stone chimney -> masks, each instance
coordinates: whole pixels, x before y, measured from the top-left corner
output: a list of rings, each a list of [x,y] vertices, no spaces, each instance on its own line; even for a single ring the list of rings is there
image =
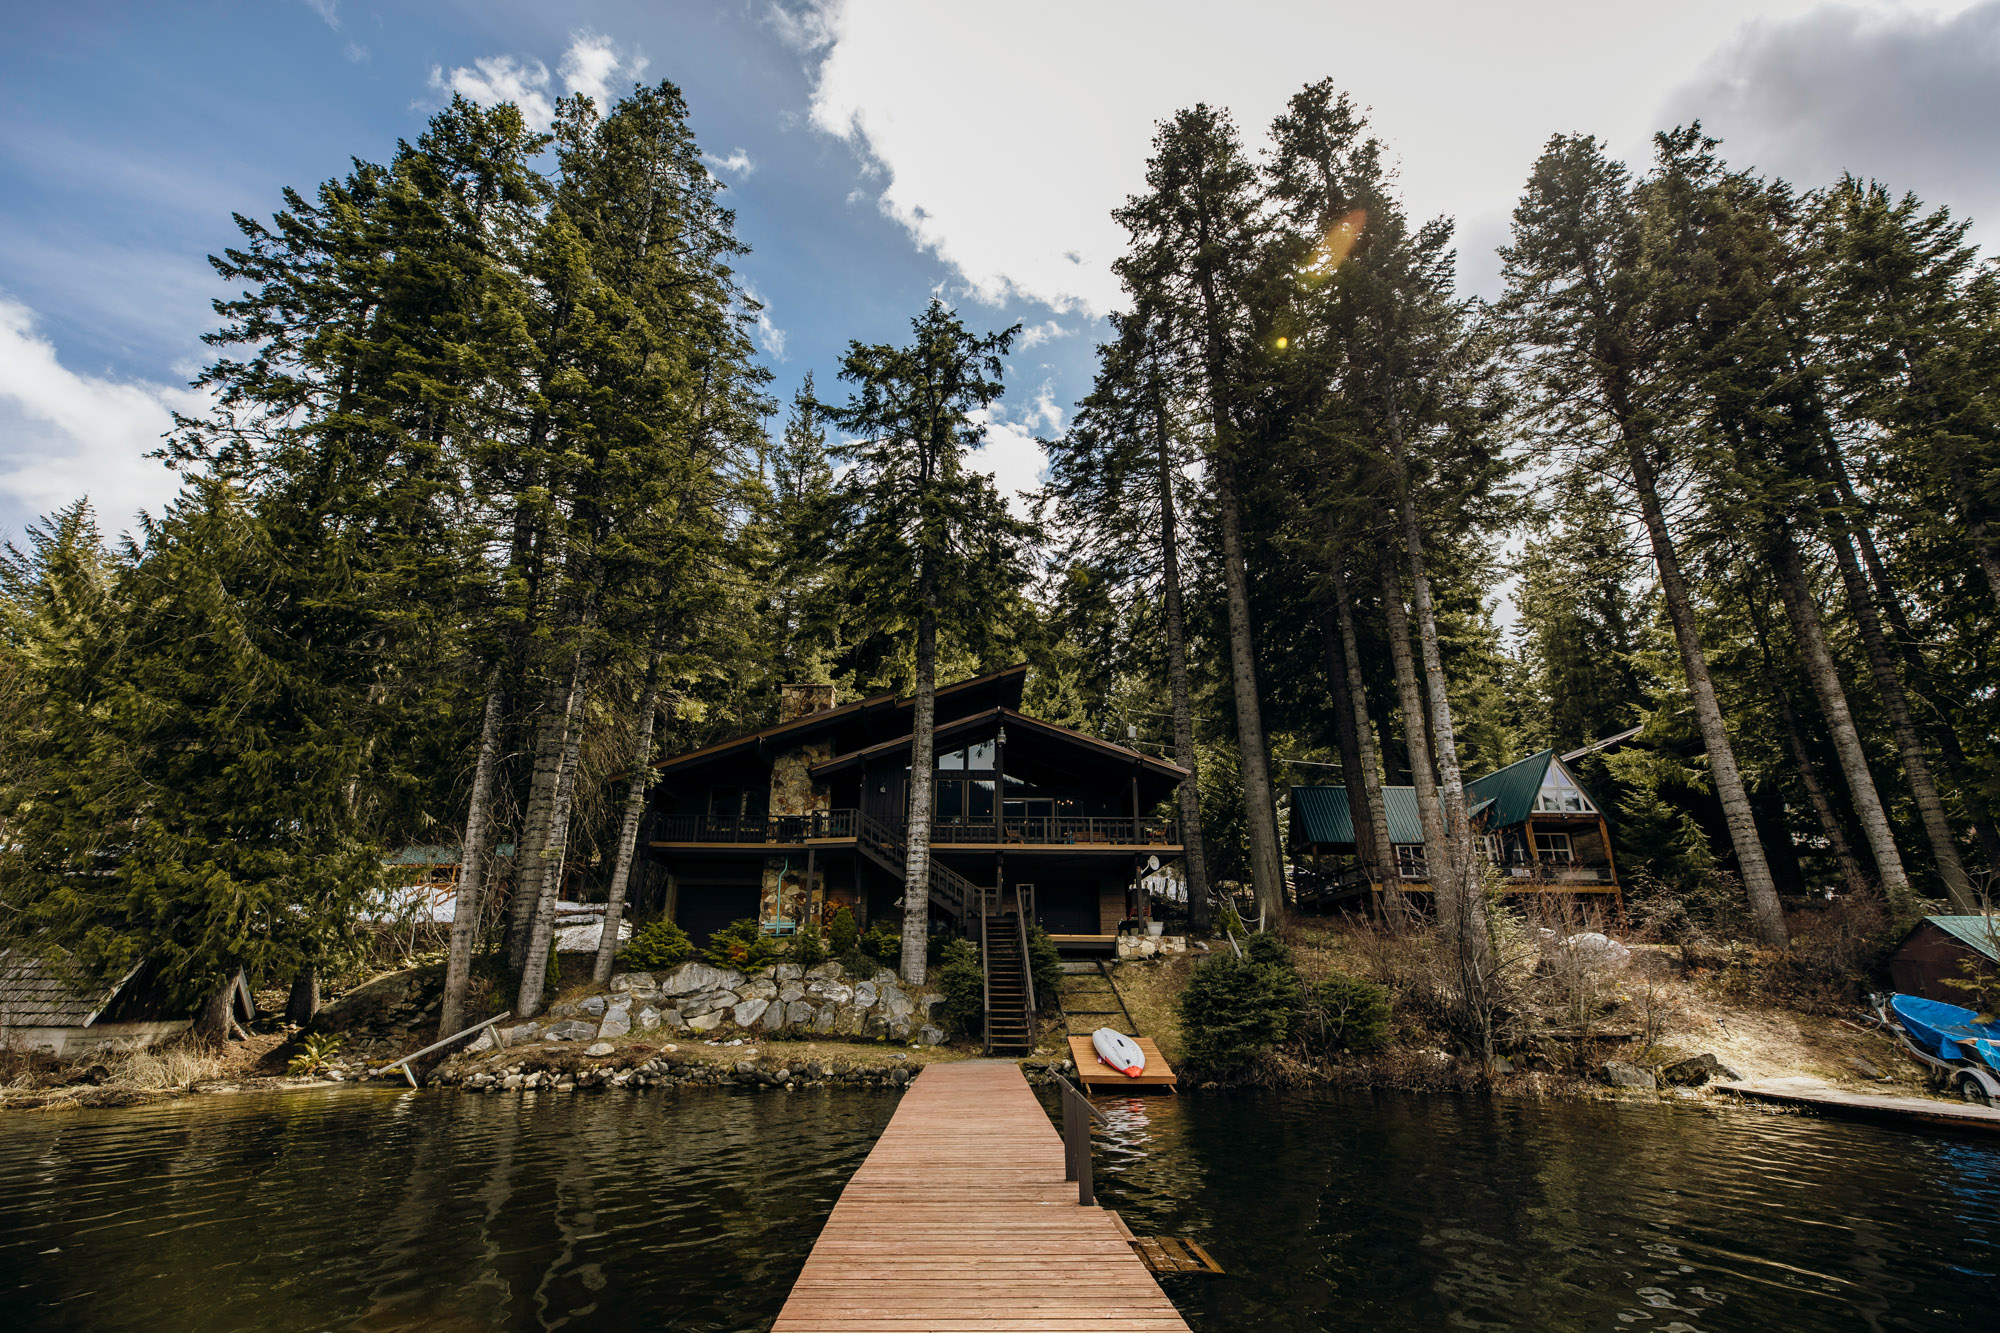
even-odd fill
[[[779,721],[782,724],[807,715],[833,708],[836,698],[834,684],[784,684],[781,688],[781,703]]]

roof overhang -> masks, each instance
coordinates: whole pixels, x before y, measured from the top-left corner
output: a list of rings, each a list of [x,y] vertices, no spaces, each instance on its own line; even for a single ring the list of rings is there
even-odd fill
[[[941,724],[934,731],[935,740],[944,742],[979,733],[997,723],[1036,736],[1084,748],[1100,759],[1131,765],[1176,784],[1187,779],[1189,771],[1176,764],[1059,725],[1033,718],[1006,707],[997,707]],[[909,750],[913,737],[908,734],[832,758],[808,769],[813,778],[822,779],[861,767],[876,758]]]

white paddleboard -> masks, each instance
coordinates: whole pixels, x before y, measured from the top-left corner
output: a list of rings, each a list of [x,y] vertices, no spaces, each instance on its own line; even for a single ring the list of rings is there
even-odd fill
[[[1139,1077],[1145,1070],[1145,1056],[1143,1050],[1130,1038],[1110,1028],[1101,1028],[1092,1033],[1092,1045],[1102,1063],[1130,1077]]]

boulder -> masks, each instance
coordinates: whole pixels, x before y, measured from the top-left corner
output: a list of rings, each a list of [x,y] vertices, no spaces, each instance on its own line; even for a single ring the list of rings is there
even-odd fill
[[[813,981],[839,981],[843,975],[840,963],[830,961],[811,968],[804,973],[805,980]]]
[[[871,979],[878,988],[883,986],[896,984],[899,975],[894,971],[886,968],[879,968]]]
[[[614,993],[627,992],[637,990],[657,990],[657,984],[651,974],[646,972],[615,973],[610,982],[609,988]]]
[[[818,979],[811,982],[805,987],[805,995],[834,1004],[844,1004],[854,1000],[854,988],[835,980]]]
[[[883,989],[880,1000],[879,1008],[892,1023],[909,1019],[915,1014],[917,1006],[908,994],[899,988],[891,986]]]
[[[580,1005],[574,1001],[564,1001],[552,1005],[547,1011],[547,1016],[552,1019],[573,1018],[582,1012]]]
[[[1604,1082],[1611,1087],[1625,1089],[1656,1090],[1657,1082],[1653,1074],[1630,1064],[1618,1061],[1607,1061],[1600,1070],[1600,1075]]]
[[[678,1008],[671,1008],[661,1012],[661,1024],[668,1029],[684,1031],[689,1027],[689,1022]]]
[[[540,1037],[542,1029],[539,1023],[529,1022],[502,1029],[502,1034],[508,1045],[534,1041]]]
[[[801,999],[795,999],[786,1005],[785,1023],[790,1026],[804,1027],[809,1025],[815,1020],[817,1010],[811,1004]]]
[[[627,1035],[631,1029],[631,1021],[629,1007],[626,1003],[610,1006],[605,1014],[597,1035],[602,1039],[621,1037]]]
[[[769,1001],[762,998],[751,998],[743,1001],[735,1006],[732,1011],[732,1019],[737,1026],[746,1029],[754,1025],[770,1006]]]
[[[1700,1086],[1713,1079],[1739,1081],[1741,1076],[1722,1063],[1711,1053],[1704,1053],[1666,1066],[1659,1071],[1660,1081],[1672,1086]]]
[[[1631,949],[1599,932],[1579,932],[1569,936],[1564,944],[1594,961],[1608,965],[1623,965],[1631,958]]]
[[[855,986],[852,1002],[856,1008],[865,1009],[873,1006],[879,997],[880,987],[879,983],[874,981],[866,981]]]
[[[886,1026],[888,1034],[894,1041],[906,1041],[910,1039],[915,1026],[912,1020],[908,1016],[886,1019]]]
[[[833,1031],[841,1035],[859,1035],[862,1031],[865,1011],[853,1004],[845,1004],[834,1008],[829,1006],[829,1011],[834,1012],[836,1016],[833,1025]]]
[[[945,1039],[945,1033],[935,1025],[925,1024],[917,1029],[914,1039],[919,1046],[934,1046],[941,1045]]]
[[[610,1042],[601,1040],[585,1048],[583,1054],[587,1057],[597,1058],[610,1055],[614,1052],[615,1048]]]
[[[606,997],[599,995],[592,995],[580,1002],[580,1012],[594,1018],[601,1018],[607,1010],[607,1002]]]
[[[696,1032],[709,1032],[715,1030],[723,1020],[724,1014],[718,1010],[690,1017],[686,1021],[687,1027]]]
[[[660,983],[660,994],[667,996],[692,995],[707,992],[735,990],[743,984],[744,979],[741,973],[728,969],[720,969],[698,961],[692,961],[682,965]]]
[[[573,1019],[568,1019],[550,1025],[544,1034],[549,1040],[566,1041],[587,1039],[596,1036],[596,1024]]]
[[[1845,1062],[1847,1066],[1862,1077],[1875,1081],[1880,1081],[1886,1077],[1879,1068],[1865,1058],[1856,1056],[1847,1058]]]
[[[661,1012],[650,1005],[641,1008],[635,1018],[635,1026],[642,1032],[655,1030],[661,1025]]]
[[[798,982],[803,974],[803,970],[799,965],[791,963],[780,963],[773,968],[771,973],[773,980],[779,983]]]
[[[812,1031],[817,1034],[829,1034],[833,1032],[838,1014],[836,1005],[828,1004],[820,1009],[812,1021]]]
[[[779,993],[777,984],[768,977],[755,977],[739,989],[745,999],[759,999],[768,1000],[776,998]]]
[[[464,1048],[465,1053],[470,1053],[493,1049],[496,1045],[490,1026]]]
[[[769,1032],[774,1032],[786,1025],[787,1006],[782,1002],[773,1000],[766,1002],[767,1006],[758,1020],[758,1026]]]
[[[783,984],[778,991],[777,998],[788,1004],[801,999],[805,994],[805,987],[798,980],[792,980]]]
[[[689,1019],[727,1007],[732,1007],[739,1002],[740,997],[733,993],[724,991],[697,995],[682,1001],[678,1007],[681,1013]]]

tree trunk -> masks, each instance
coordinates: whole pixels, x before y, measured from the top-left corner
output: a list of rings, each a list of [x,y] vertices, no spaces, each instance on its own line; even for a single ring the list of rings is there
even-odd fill
[[[486,879],[492,828],[491,807],[498,768],[505,695],[500,687],[500,667],[496,664],[489,674],[488,689],[465,828],[438,1035],[440,1041],[455,1034],[464,1027],[464,1006]]]
[[[1358,646],[1353,607],[1339,558],[1334,559],[1331,568],[1342,653],[1348,685],[1346,707],[1350,707],[1359,752],[1367,818],[1374,850],[1374,862],[1368,869],[1369,876],[1382,886],[1383,908],[1392,924],[1401,922],[1407,910],[1394,853],[1383,791],[1384,776],[1379,764],[1369,712],[1365,681]]]
[[[1441,918],[1448,909],[1445,894],[1436,893],[1436,883],[1451,876],[1451,852],[1426,736],[1422,688],[1416,672],[1399,572],[1392,543],[1382,542],[1376,548],[1391,658],[1398,689],[1409,772],[1425,840],[1426,873]],[[1400,873],[1393,864],[1386,868],[1390,873]]]
[[[1340,642],[1336,614],[1330,605],[1323,603],[1317,608],[1316,617],[1321,634],[1328,678],[1328,693],[1332,704],[1336,741],[1341,757],[1342,782],[1348,797],[1350,817],[1357,853],[1366,864],[1374,864],[1379,854],[1353,710],[1350,703],[1352,693],[1347,666]]]
[[[1835,516],[1829,540],[1891,730],[1903,762],[1905,774],[1947,895],[1957,912],[1975,913],[1978,905],[1912,717],[1903,684],[1894,664],[1871,591],[1861,570],[1845,524]]]
[[[1949,469],[1956,498],[1961,508],[1965,528],[1996,604],[2000,606],[2000,550],[1996,550],[1988,524],[1978,510],[1970,484],[1962,465],[1954,462]]]
[[[295,975],[288,996],[284,1021],[300,1028],[305,1028],[314,1020],[320,1003],[320,991],[316,967],[307,964]]]
[[[656,647],[650,657],[643,693],[642,716],[633,747],[632,766],[613,873],[608,888],[606,909],[592,979],[599,987],[609,982],[617,950],[631,868],[635,858],[638,836],[652,776],[650,761],[660,690],[658,680],[662,652]]]
[[[1230,661],[1254,894],[1266,929],[1277,924],[1284,914],[1283,871],[1279,853],[1273,791],[1269,773],[1268,752],[1261,716],[1240,512],[1232,461],[1218,457],[1212,469],[1221,527],[1224,575],[1230,640]]]
[[[527,805],[515,858],[507,940],[509,966],[517,971],[524,966],[542,881],[550,831],[550,817],[558,789],[580,680],[575,658],[568,686],[552,685],[545,694],[543,714],[536,728]]]
[[[1826,837],[1850,894],[1865,895],[1872,891],[1863,866],[1851,847],[1820,773],[1807,745],[1803,729],[1777,671],[1761,615],[1752,603],[1749,611],[1761,658],[1763,676],[1777,711],[1791,753],[1811,805]]]
[[[1689,592],[1665,523],[1652,466],[1643,440],[1627,431],[1624,442],[1649,541],[1675,635],[1716,792],[1722,808],[1759,937],[1770,947],[1783,948],[1787,943],[1787,931],[1769,867],[1700,642]]]
[[[1773,534],[1770,544],[1771,568],[1808,678],[1813,687],[1850,791],[1851,800],[1876,867],[1877,877],[1893,910],[1907,913],[1913,900],[1891,827],[1876,786],[1807,582],[1800,556],[1788,533],[1780,529]]]
[[[555,799],[551,807],[549,829],[527,957],[522,974],[515,1013],[527,1019],[541,1012],[553,939],[555,908],[562,887],[567,839],[580,759],[582,726],[571,724]]]
[[[1189,773],[1176,791],[1191,930],[1198,935],[1208,932],[1210,888],[1203,844],[1197,758],[1194,745],[1191,700],[1186,653],[1184,608],[1180,579],[1173,468],[1164,405],[1155,400],[1155,422],[1161,514],[1162,589],[1174,744],[1177,763]]]
[[[192,1033],[206,1040],[220,1042],[228,1038],[234,1003],[236,980],[233,973],[226,983],[217,991],[211,994],[197,1012],[191,1024]]]
[[[924,608],[918,623],[916,649],[916,678],[913,706],[910,791],[905,846],[906,861],[901,962],[902,977],[911,985],[922,985],[926,977],[932,816],[934,779],[935,671],[937,620],[934,609],[934,576],[927,565],[920,579]]]
[[[1887,620],[1904,663],[1911,694],[1929,705],[1929,728],[1943,758],[1945,770],[1963,803],[1989,870],[2000,870],[2000,832],[1980,794],[1971,765],[1958,736],[1956,725],[1939,704],[1942,697],[1925,659],[1922,647],[1873,540],[1868,510],[1855,493],[1837,444],[1826,438],[1823,445],[1839,499],[1850,514],[1858,515],[1862,521],[1845,525],[1855,538],[1879,608]]]
[[[1431,736],[1436,755],[1451,873],[1442,890],[1433,879],[1439,898],[1441,919],[1456,932],[1461,945],[1483,960],[1487,945],[1484,902],[1479,883],[1479,871],[1456,748],[1455,729],[1449,701],[1421,535],[1397,410],[1391,403],[1387,421],[1398,490],[1403,541],[1427,689],[1430,702]],[[1447,910],[1443,904],[1447,893],[1455,900]]]

